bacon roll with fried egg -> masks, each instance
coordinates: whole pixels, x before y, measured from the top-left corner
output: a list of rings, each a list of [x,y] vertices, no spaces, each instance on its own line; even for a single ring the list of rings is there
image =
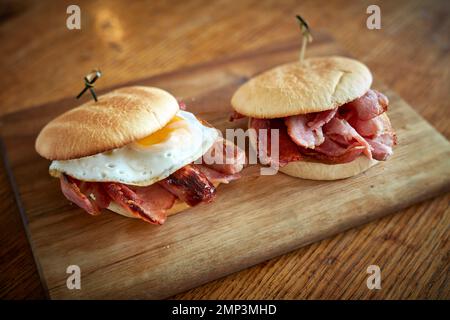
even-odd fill
[[[35,146],[38,153],[46,159],[52,160],[49,170],[50,175],[59,179],[62,192],[66,198],[92,215],[100,214],[104,208],[128,217],[138,218],[153,224],[164,224],[168,215],[174,214],[201,203],[209,203],[215,199],[217,185],[238,179],[245,162],[245,153],[232,143],[220,137],[219,132],[186,110],[184,104],[179,102],[170,94],[162,89],[139,86],[121,88],[101,96],[97,102],[90,101],[59,116],[44,127],[37,138]],[[222,162],[213,163],[209,160],[211,153],[221,152],[227,148],[234,151],[222,155]],[[209,161],[200,161],[206,156]]]

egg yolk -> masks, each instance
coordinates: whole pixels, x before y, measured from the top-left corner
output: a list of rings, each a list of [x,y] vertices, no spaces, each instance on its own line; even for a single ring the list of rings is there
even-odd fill
[[[160,143],[166,140],[170,133],[178,129],[180,127],[172,124],[174,124],[180,121],[184,121],[184,119],[178,116],[174,116],[168,123],[166,126],[150,135],[136,141],[134,142],[140,145],[146,147],[156,144]]]

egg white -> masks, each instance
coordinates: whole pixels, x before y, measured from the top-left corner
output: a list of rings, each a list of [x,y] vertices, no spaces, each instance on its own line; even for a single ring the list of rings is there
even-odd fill
[[[181,110],[176,114],[183,120],[168,125],[174,126],[174,130],[170,131],[163,141],[147,146],[134,142],[123,147],[109,151],[82,158],[62,161],[56,160],[51,163],[49,170],[51,175],[56,176],[64,173],[82,181],[109,182],[118,182],[131,185],[142,186],[150,185],[167,177],[177,170],[201,157],[213,144],[217,139],[219,134],[217,129],[204,126],[192,113]]]

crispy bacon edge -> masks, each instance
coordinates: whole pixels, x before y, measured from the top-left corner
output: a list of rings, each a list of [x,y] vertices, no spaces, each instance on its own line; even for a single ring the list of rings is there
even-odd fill
[[[216,188],[199,169],[192,165],[188,165],[172,173],[167,179],[157,182],[167,190],[189,205],[194,206],[202,202],[209,203],[214,199],[216,192]]]

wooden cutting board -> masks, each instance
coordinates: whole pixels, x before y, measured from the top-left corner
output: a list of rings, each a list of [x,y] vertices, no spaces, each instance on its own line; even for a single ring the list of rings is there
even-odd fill
[[[391,101],[389,114],[398,135],[399,143],[391,159],[356,177],[334,182],[321,182],[296,179],[280,174],[273,176],[258,176],[258,166],[248,167],[244,179],[219,187],[217,200],[210,205],[200,206],[169,218],[164,226],[154,226],[106,212],[98,217],[90,216],[68,202],[61,193],[58,181],[49,177],[47,172],[49,163],[34,152],[34,141],[38,132],[50,119],[80,103],[73,97],[5,116],[0,121],[4,159],[15,191],[42,280],[51,298],[164,298],[234,272],[406,207],[450,190],[450,143],[393,92],[376,81],[374,86],[386,94]],[[297,59],[299,43],[292,42],[277,45],[238,57],[194,67],[130,83],[162,87],[185,101],[190,109],[221,129],[245,125],[243,121],[232,123],[227,122],[230,109],[229,101],[234,90],[251,76],[277,64]],[[326,36],[318,35],[308,50],[308,56],[343,54],[336,44]],[[66,267],[77,264],[81,269],[81,290],[69,290],[66,286]]]

